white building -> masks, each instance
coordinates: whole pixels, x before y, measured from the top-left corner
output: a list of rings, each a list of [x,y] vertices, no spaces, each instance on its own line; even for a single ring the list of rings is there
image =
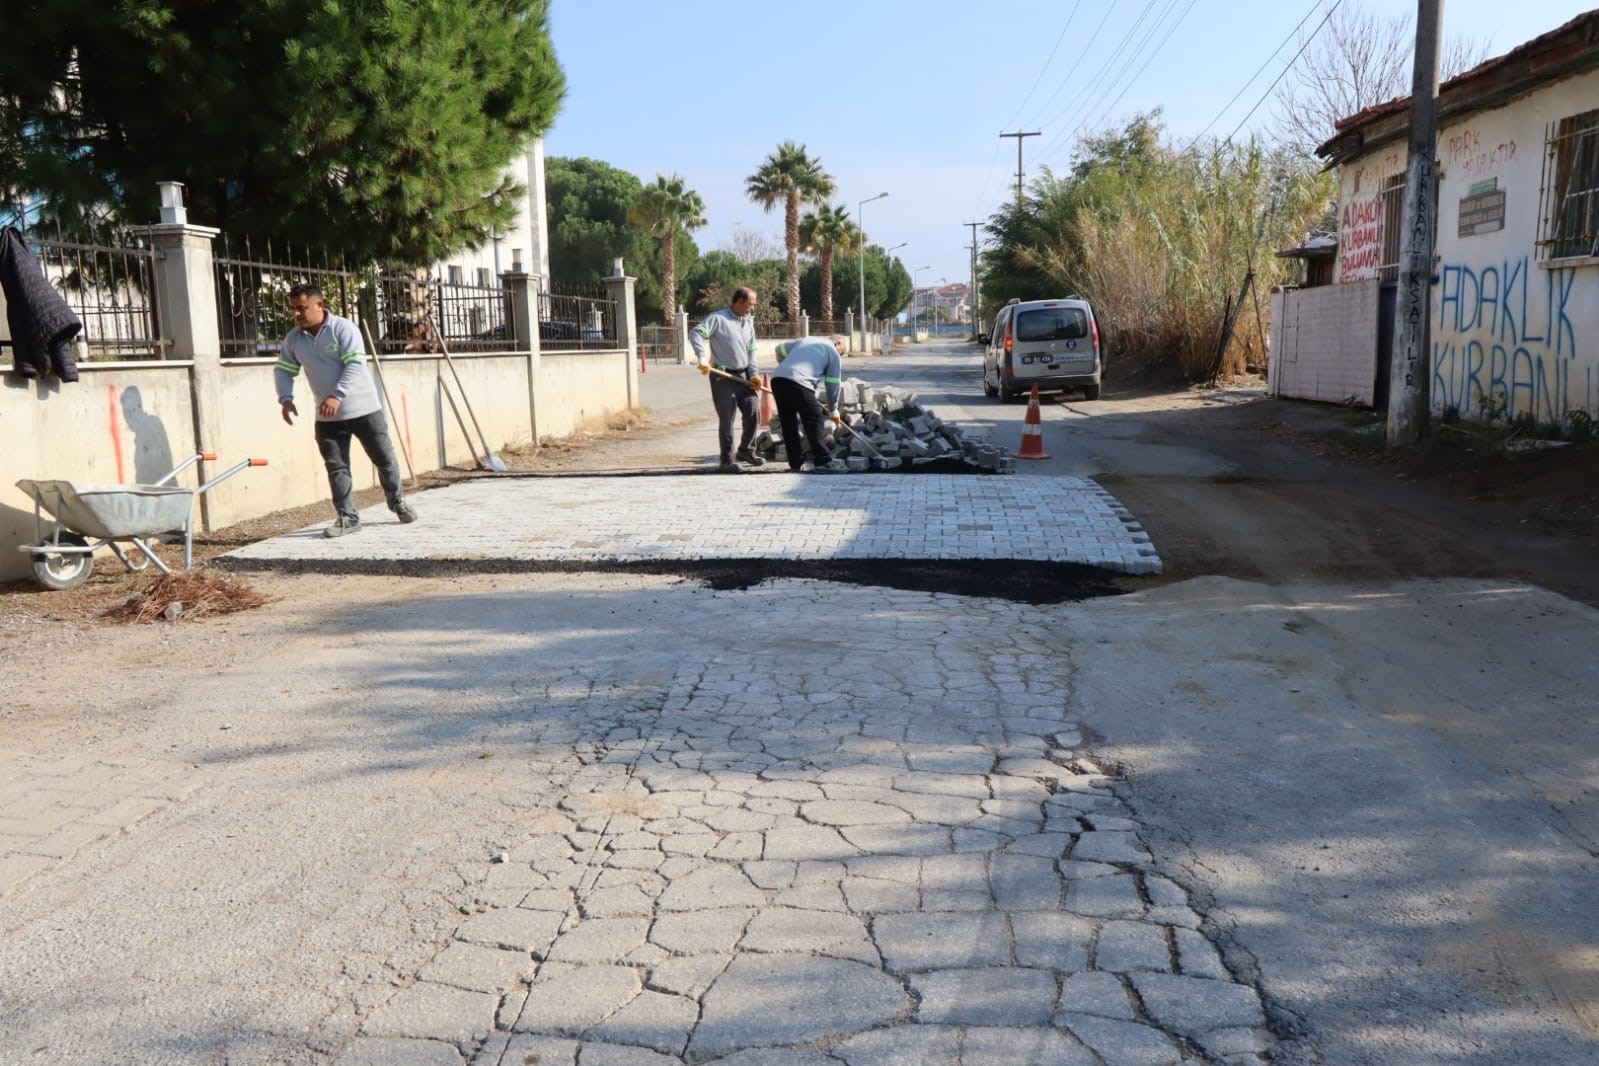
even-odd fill
[[[1453,79],[1440,87],[1437,151],[1436,274],[1432,288],[1430,396],[1434,414],[1451,409],[1468,418],[1530,415],[1541,423],[1562,423],[1573,411],[1599,417],[1599,14],[1597,9]],[[1273,299],[1272,388],[1280,395],[1386,406],[1403,191],[1408,166],[1409,98],[1377,106],[1338,122],[1338,133],[1317,151],[1339,169],[1339,231],[1331,285],[1276,294]]]

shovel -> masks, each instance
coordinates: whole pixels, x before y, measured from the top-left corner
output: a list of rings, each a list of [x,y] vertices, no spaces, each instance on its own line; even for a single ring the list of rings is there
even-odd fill
[[[713,367],[706,366],[704,369],[707,374],[724,378],[742,384],[756,392],[770,392],[769,388],[757,382],[752,382],[742,377],[719,370]]]
[[[383,401],[386,411],[392,416],[394,409],[389,397],[376,345],[367,323],[363,321],[360,327],[372,360],[374,371],[383,397]],[[397,433],[405,460],[411,486],[415,488],[418,484],[408,444],[403,433]],[[391,428],[394,423],[391,416]]]
[[[846,430],[868,450],[875,459],[881,462],[885,457],[867,439],[856,431],[841,417],[841,416],[833,419],[835,425]]]
[[[483,449],[484,459],[480,465],[498,473],[507,472],[507,466],[490,448],[461,382],[447,346],[441,332],[429,317],[428,322],[429,330],[437,341],[454,381]],[[454,406],[453,397],[450,401],[453,410]],[[474,448],[474,461],[477,457]],[[445,396],[449,396],[448,389]]]

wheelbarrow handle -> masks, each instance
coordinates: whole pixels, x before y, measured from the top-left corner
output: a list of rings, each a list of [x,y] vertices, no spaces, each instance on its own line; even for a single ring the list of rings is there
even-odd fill
[[[201,495],[219,483],[229,478],[247,467],[264,466],[268,465],[268,460],[251,458],[242,460],[208,481],[200,485],[195,491],[195,495]]]

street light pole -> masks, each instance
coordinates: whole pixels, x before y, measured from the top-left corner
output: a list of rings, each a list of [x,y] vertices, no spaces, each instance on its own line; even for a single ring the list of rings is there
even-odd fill
[[[857,226],[860,232],[860,276],[859,281],[860,301],[857,311],[860,319],[861,337],[861,351],[867,350],[864,268],[866,245],[867,241],[863,214],[864,204],[887,197],[889,193],[885,191],[877,195],[860,201],[857,206]]]

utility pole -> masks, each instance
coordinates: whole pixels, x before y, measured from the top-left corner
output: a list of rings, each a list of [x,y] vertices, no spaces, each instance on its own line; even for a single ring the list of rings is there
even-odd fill
[[[1023,198],[1023,187],[1024,173],[1022,157],[1023,142],[1026,137],[1041,135],[1041,131],[1023,132],[1001,133],[1000,137],[1013,137],[1017,139],[1018,160],[1017,179],[1017,203],[1020,208]]]
[[[1411,131],[1406,189],[1404,200],[1397,300],[1387,423],[1387,444],[1392,447],[1415,443],[1425,430],[1430,410],[1430,383],[1429,320],[1436,190],[1437,89],[1441,42],[1440,26],[1443,0],[1418,0],[1411,108]]]
[[[977,234],[977,227],[982,223],[969,221],[961,223],[972,228],[972,242],[970,246],[971,266],[971,285],[972,331],[974,339],[980,332],[979,324],[980,320],[980,305],[977,275],[977,253],[978,249]]]

